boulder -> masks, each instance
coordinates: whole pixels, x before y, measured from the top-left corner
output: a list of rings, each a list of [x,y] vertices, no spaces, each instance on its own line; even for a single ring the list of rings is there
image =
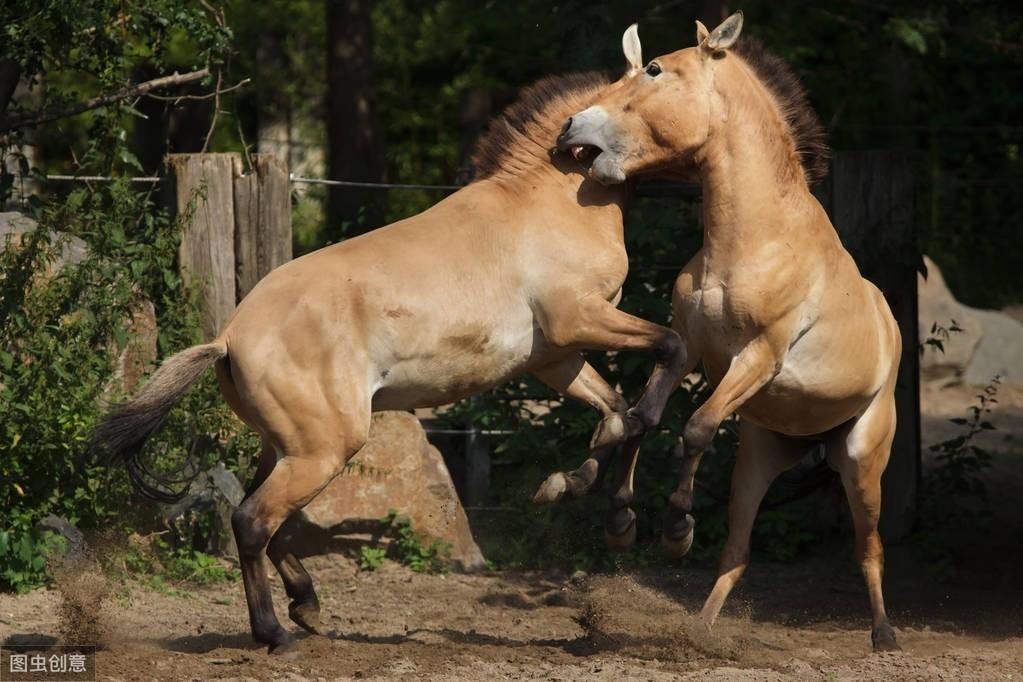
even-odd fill
[[[437,539],[451,543],[451,559],[456,570],[473,571],[485,568],[485,561],[473,538],[467,518],[440,452],[430,444],[420,423],[412,414],[401,412],[383,412],[374,415],[368,444],[354,457],[346,470],[332,481],[303,511],[301,515],[285,527],[289,545],[302,555],[324,552],[345,536],[360,542],[381,532],[380,520],[392,509],[410,518],[413,530],[426,541]]]
[[[950,333],[948,339],[943,342],[944,352],[927,346],[921,359],[921,380],[945,384],[961,382],[972,385],[986,385],[996,374],[1009,383],[1023,383],[1023,323],[1010,314],[998,311],[973,308],[957,301],[947,285],[938,266],[925,255],[928,274],[926,280],[920,277],[918,315],[921,340],[930,337],[933,323],[949,329],[953,320],[963,331]]]
[[[969,363],[962,375],[963,382],[972,385],[986,385],[996,376],[1000,376],[1005,383],[1023,384],[1023,324],[1005,313],[993,310],[974,310],[973,312],[982,327],[982,334]]]
[[[963,331],[950,333],[948,339],[943,341],[944,352],[927,345],[920,361],[921,378],[930,381],[956,382],[960,380],[980,340],[982,327],[970,308],[958,302],[950,291],[938,266],[929,257],[923,256],[928,271],[926,279],[918,274],[918,310],[919,332],[921,341],[931,337],[934,323],[948,330],[954,321]]]

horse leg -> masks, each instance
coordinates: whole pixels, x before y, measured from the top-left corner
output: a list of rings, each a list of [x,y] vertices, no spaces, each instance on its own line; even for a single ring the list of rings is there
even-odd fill
[[[561,394],[588,404],[606,417],[614,413],[624,413],[628,407],[627,402],[577,353],[567,358],[532,372],[538,379]],[[603,476],[608,462],[614,450],[614,445],[591,449],[590,456],[575,470],[568,472],[555,472],[545,480],[534,497],[534,504],[551,504],[567,499],[578,498],[588,493]]]
[[[775,364],[766,344],[754,341],[743,349],[733,360],[729,369],[710,397],[691,417],[687,423],[678,447],[681,451],[682,461],[678,485],[668,501],[662,532],[661,545],[670,558],[679,558],[687,554],[692,545],[695,521],[691,514],[694,480],[702,455],[712,441],[721,423],[764,386],[774,376]]]
[[[615,481],[609,495],[610,508],[605,518],[604,535],[605,544],[611,551],[622,552],[629,551],[636,541],[636,516],[630,506],[634,493],[633,487],[635,470],[638,459],[642,435],[628,440],[624,443]]]
[[[258,641],[268,645],[271,652],[278,651],[293,642],[293,636],[282,628],[274,612],[263,556],[273,536],[286,518],[309,503],[330,481],[365,442],[369,428],[369,405],[346,415],[344,427],[335,431],[341,435],[341,443],[310,440],[301,436],[295,437],[296,444],[287,449],[263,481],[232,515],[232,523],[237,542],[253,637]],[[316,434],[320,425],[313,423],[294,430],[296,434]]]
[[[271,538],[266,552],[282,579],[286,592],[291,600],[289,607],[289,616],[294,622],[313,634],[319,634],[319,603],[311,577],[295,555],[282,546],[283,535],[280,528]],[[276,452],[265,438],[257,470],[242,502],[246,500],[259,488],[269,475],[277,461]]]
[[[881,477],[888,460],[895,430],[896,416],[893,386],[887,386],[877,396],[862,416],[827,442],[829,463],[839,471],[849,504],[856,537],[856,556],[868,590],[872,614],[872,644],[875,651],[899,650],[894,631],[889,622],[885,610],[882,589],[884,562],[883,548],[878,529],[881,501]]]
[[[759,507],[771,484],[779,474],[798,463],[807,450],[806,446],[744,420],[740,420],[740,442],[731,480],[728,514],[728,536],[721,553],[717,579],[701,611],[701,618],[708,627],[713,625],[727,597],[746,569],[750,554],[750,536]]]
[[[647,352],[655,357],[655,367],[637,404],[623,413],[614,412],[598,423],[590,448],[594,449],[617,445],[639,435],[659,423],[665,404],[680,382],[686,359],[686,350],[677,332],[619,310],[607,300],[595,295],[580,299],[573,291],[553,290],[537,311],[540,326],[549,342],[557,347],[581,350],[626,351]]]

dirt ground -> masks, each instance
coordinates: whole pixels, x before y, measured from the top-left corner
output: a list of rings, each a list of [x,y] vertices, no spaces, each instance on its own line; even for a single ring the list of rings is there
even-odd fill
[[[423,576],[391,563],[375,573],[361,572],[344,556],[319,557],[308,562],[320,589],[329,638],[303,638],[294,657],[268,656],[250,641],[240,584],[190,590],[189,596],[169,596],[139,588],[116,588],[99,613],[99,680],[311,679],[415,679],[462,680],[523,679],[596,680],[624,679],[851,680],[1019,680],[1023,675],[1023,609],[1018,590],[955,587],[945,596],[926,590],[919,575],[906,575],[896,550],[888,586],[890,609],[904,652],[871,654],[865,593],[851,560],[839,565],[826,552],[789,565],[756,564],[711,636],[692,616],[713,579],[710,572],[655,570],[627,576],[569,577],[557,574],[505,573],[492,576]],[[0,638],[17,643],[53,643],[68,627],[61,619],[61,593],[52,589],[21,596],[0,595]],[[278,613],[286,613],[284,593],[275,585]]]
[[[953,575],[926,562],[912,543],[889,545],[885,585],[889,613],[903,652],[871,654],[867,597],[852,557],[851,537],[828,538],[791,563],[775,564],[756,557],[711,635],[694,618],[713,581],[712,570],[665,566],[618,576],[502,572],[490,575],[425,576],[389,562],[377,572],[360,572],[350,559],[337,555],[306,559],[320,594],[328,637],[304,637],[290,656],[268,656],[250,640],[241,584],[189,589],[186,595],[161,594],[138,586],[104,585],[96,578],[20,596],[0,595],[0,642],[21,643],[96,640],[102,647],[97,660],[98,677],[105,680],[318,679],[557,680],[666,680],[689,679],[774,680],[1023,680],[1023,600],[1018,567],[1023,556],[1023,517],[1017,504],[1023,492],[1023,453],[1014,424],[1023,422],[1023,400],[1006,394],[1004,414],[996,415],[998,455],[989,480],[994,516],[973,532],[943,538],[959,551]],[[925,443],[941,438],[942,418],[963,415],[974,391],[958,390],[925,396]],[[278,615],[286,614],[286,598],[277,580],[273,582]],[[69,609],[64,594],[76,600]]]

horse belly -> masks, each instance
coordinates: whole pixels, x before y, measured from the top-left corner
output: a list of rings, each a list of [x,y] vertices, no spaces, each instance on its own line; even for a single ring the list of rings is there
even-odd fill
[[[766,428],[792,436],[808,436],[825,432],[858,415],[869,403],[883,381],[883,375],[878,370],[874,355],[869,348],[860,348],[860,358],[840,357],[836,352],[836,344],[812,337],[812,331],[790,349],[778,374],[739,410],[740,415]]]
[[[379,385],[373,397],[372,406],[374,411],[414,409],[420,407],[434,407],[451,403],[492,388],[528,371],[538,364],[537,340],[543,338],[540,330],[529,325],[526,330],[501,329],[488,333],[442,336],[433,350],[400,358],[380,371]]]

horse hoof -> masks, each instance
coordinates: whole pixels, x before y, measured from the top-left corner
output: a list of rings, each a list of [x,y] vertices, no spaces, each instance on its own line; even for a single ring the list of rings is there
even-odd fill
[[[564,496],[568,488],[566,475],[560,472],[557,472],[550,475],[543,483],[538,490],[533,499],[534,504],[541,505],[554,504],[560,502]]]
[[[871,638],[874,652],[897,651],[901,651],[901,647],[897,643],[894,629],[887,623],[873,629]]]
[[[616,445],[624,441],[627,437],[627,427],[625,417],[621,414],[615,413],[605,418],[598,423],[591,440],[590,449],[593,450]]]
[[[671,530],[676,532],[683,531],[680,535],[671,534],[667,534],[668,529],[666,528],[661,537],[661,545],[664,552],[669,559],[680,559],[686,555],[690,550],[693,545],[695,521],[690,514],[685,514],[682,523],[677,524]]]
[[[282,628],[278,633],[276,633],[268,647],[268,654],[278,656],[284,656],[294,653],[296,648],[296,638]]]
[[[292,621],[310,633],[316,635],[322,635],[319,604],[314,601],[312,602],[292,602],[289,606],[289,616]]]
[[[637,530],[634,515],[632,521],[624,532],[617,534],[612,532],[612,529],[605,527],[604,532],[604,539],[606,547],[613,552],[623,553],[631,550],[635,543],[637,538]]]

